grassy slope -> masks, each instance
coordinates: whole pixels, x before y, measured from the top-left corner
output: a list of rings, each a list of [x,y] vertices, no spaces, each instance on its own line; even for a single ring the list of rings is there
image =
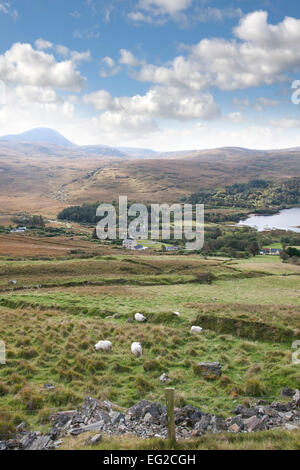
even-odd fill
[[[2,339],[6,342],[8,354],[7,366],[0,366],[0,411],[0,434],[24,418],[35,426],[45,427],[48,414],[57,409],[71,409],[78,406],[86,394],[113,401],[126,408],[140,399],[164,400],[164,388],[157,380],[162,372],[167,372],[177,393],[177,405],[190,403],[210,412],[228,415],[236,403],[256,396],[279,398],[281,386],[300,387],[300,367],[291,363],[291,341],[285,337],[286,331],[300,332],[299,268],[294,266],[291,271],[280,263],[279,258],[266,261],[264,257],[243,261],[203,260],[198,257],[136,256],[119,255],[86,260],[30,261],[1,262],[0,330]],[[223,378],[208,382],[198,375],[196,364],[200,361],[220,361],[223,366]],[[212,321],[200,336],[191,336],[190,329],[198,314]],[[114,345],[113,353],[108,354],[95,353],[92,346],[100,339],[111,339]],[[195,283],[195,275],[204,271],[213,273],[217,278],[211,285]],[[131,341],[143,341],[144,357],[138,360],[130,355]],[[126,320],[139,310],[148,316],[148,324],[127,324]],[[7,279],[18,278],[19,291],[5,291]],[[20,289],[23,285],[34,286],[41,281],[45,288],[24,290]],[[244,334],[240,322],[249,322],[251,335]],[[43,390],[43,383],[55,383],[56,389],[50,392]],[[270,333],[266,342],[255,321]],[[227,322],[236,319],[239,326],[219,323],[224,317]],[[99,279],[106,281],[106,285],[85,285]],[[175,309],[182,313],[180,320],[172,315]],[[231,445],[256,445],[254,440],[249,442]],[[104,319],[111,314],[119,314],[116,319]],[[284,437],[278,436],[274,442],[284,441]],[[290,276],[281,276],[286,268]],[[272,336],[275,327],[278,336]]]

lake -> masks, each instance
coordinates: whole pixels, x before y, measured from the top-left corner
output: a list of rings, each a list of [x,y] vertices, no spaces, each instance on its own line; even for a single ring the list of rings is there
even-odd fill
[[[285,209],[274,215],[252,215],[248,218],[238,223],[239,226],[247,226],[255,228],[259,231],[262,231],[275,229],[288,231],[289,230],[295,232],[300,233],[300,207],[297,208]]]

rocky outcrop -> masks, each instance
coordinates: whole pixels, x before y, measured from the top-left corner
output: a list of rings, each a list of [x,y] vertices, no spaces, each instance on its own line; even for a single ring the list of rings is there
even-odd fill
[[[46,434],[26,431],[26,426],[20,426],[19,431],[14,439],[0,442],[0,450],[49,450],[58,448],[64,436],[69,435],[75,436],[91,431],[97,434],[86,441],[86,445],[94,445],[101,441],[102,434],[109,435],[117,435],[130,434],[142,438],[160,437],[167,438],[167,413],[164,405],[146,400],[142,400],[123,412],[115,405],[109,401],[102,402],[91,397],[86,397],[81,407],[77,410],[56,413],[50,416],[51,430]],[[293,391],[293,400],[285,403],[278,402],[268,403],[259,399],[253,406],[248,408],[238,404],[233,411],[232,416],[226,419],[219,416],[206,413],[191,405],[175,409],[176,434],[178,439],[184,439],[209,433],[232,432],[230,433],[251,432],[279,428],[290,430],[300,429],[300,391]]]

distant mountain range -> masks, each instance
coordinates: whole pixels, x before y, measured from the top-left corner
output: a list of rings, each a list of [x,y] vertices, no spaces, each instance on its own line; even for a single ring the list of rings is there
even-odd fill
[[[236,158],[248,157],[252,155],[282,154],[299,152],[300,147],[296,147],[288,149],[266,150],[256,150],[237,147],[222,147],[214,149],[177,151],[167,152],[157,152],[151,149],[125,147],[119,146],[113,147],[105,145],[90,145],[80,146],[73,143],[67,139],[60,133],[50,128],[36,128],[20,134],[8,135],[0,137],[0,151],[13,150],[17,151],[21,154],[27,155],[31,154],[38,155],[45,155],[49,156],[74,158],[95,157],[101,156],[128,159],[154,159],[162,158],[166,159],[189,158],[199,158],[208,157],[213,161],[214,159],[223,160],[233,160]]]
[[[15,146],[20,150],[22,145],[28,150],[28,144],[32,145],[35,151],[38,150],[49,155],[61,153],[61,149],[55,149],[55,147],[62,147],[68,150],[73,150],[74,155],[83,157],[83,154],[94,155],[108,156],[124,158],[132,157],[137,158],[144,158],[148,156],[153,156],[158,154],[150,149],[145,149],[121,147],[113,147],[102,145],[79,146],[71,142],[58,132],[49,128],[36,128],[20,134],[8,135],[0,137],[0,144],[4,145]]]

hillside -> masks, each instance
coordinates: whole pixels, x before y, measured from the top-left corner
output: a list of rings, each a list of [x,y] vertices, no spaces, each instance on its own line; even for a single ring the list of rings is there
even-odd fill
[[[59,210],[66,206],[98,201],[110,201],[117,198],[120,194],[127,195],[129,199],[144,202],[174,202],[202,190],[223,188],[234,183],[245,183],[257,179],[275,181],[300,176],[300,149],[262,151],[237,148],[229,148],[193,151],[164,153],[159,154],[140,149],[124,149],[99,146],[58,145],[59,140],[54,132],[42,134],[53,142],[28,142],[20,140],[0,140],[0,199],[1,207],[0,218],[13,213],[28,210],[50,216],[55,216]]]

